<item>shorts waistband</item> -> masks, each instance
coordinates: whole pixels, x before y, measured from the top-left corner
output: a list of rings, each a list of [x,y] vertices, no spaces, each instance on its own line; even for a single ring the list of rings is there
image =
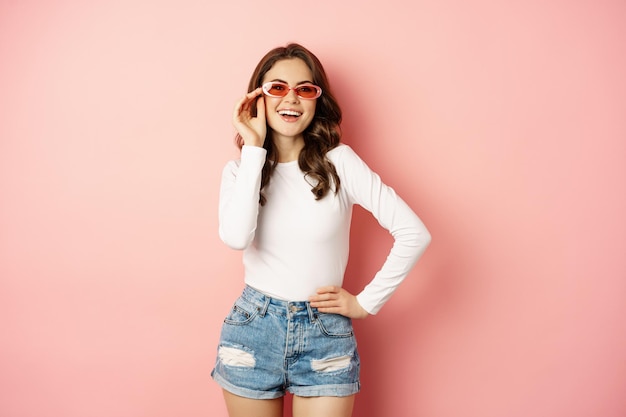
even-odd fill
[[[318,309],[311,306],[309,301],[289,301],[275,298],[267,295],[247,285],[246,285],[243,291],[242,296],[243,298],[257,306],[260,316],[264,316],[268,311],[273,313],[292,316],[308,316],[312,323],[318,319]]]

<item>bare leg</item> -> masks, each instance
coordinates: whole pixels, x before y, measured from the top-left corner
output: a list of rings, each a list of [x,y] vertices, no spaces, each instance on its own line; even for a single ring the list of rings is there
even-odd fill
[[[229,415],[229,417],[283,417],[283,398],[280,398],[268,400],[259,400],[246,398],[235,395],[225,390],[223,390],[224,397]]]
[[[328,417],[351,417],[354,403],[355,395],[345,397],[305,397],[293,396],[293,417],[317,417],[321,416]]]

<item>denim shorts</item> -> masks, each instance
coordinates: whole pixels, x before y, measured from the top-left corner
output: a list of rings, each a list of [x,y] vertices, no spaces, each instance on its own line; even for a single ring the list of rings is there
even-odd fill
[[[214,380],[227,391],[239,396],[255,399],[272,399],[284,396],[286,392],[305,397],[327,396],[342,397],[357,393],[360,388],[359,376],[360,361],[351,320],[343,315],[320,313],[307,302],[289,302],[269,297],[247,285],[242,294],[233,305],[223,324],[215,367],[211,374]]]

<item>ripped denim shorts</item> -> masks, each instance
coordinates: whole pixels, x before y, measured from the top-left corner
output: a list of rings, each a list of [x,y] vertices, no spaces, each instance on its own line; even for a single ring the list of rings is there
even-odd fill
[[[326,396],[342,397],[357,393],[360,388],[359,376],[360,362],[351,319],[341,315],[320,313],[307,302],[290,302],[269,297],[247,285],[241,296],[237,299],[225,320],[222,328],[215,367],[210,375],[224,389],[238,396],[255,399],[270,399],[282,397],[287,392],[303,397]]]

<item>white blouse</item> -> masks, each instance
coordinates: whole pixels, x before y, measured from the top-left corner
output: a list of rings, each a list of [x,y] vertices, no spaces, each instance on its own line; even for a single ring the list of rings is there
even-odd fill
[[[240,159],[228,162],[223,170],[219,206],[219,236],[232,249],[242,250],[246,284],[270,296],[291,301],[306,301],[319,287],[333,285],[342,286],[349,253],[349,235],[353,204],[358,204],[370,212],[393,237],[394,243],[385,262],[366,287],[356,296],[360,305],[371,314],[376,314],[406,276],[430,243],[431,237],[423,223],[404,201],[371,170],[348,145],[340,145],[326,154],[334,165],[341,181],[339,193],[330,192],[318,201],[311,191],[313,180],[305,178],[296,161],[278,164],[272,175],[269,185],[263,189],[267,204],[260,206],[259,199],[261,172],[266,156],[266,150],[260,147],[243,146]]]

